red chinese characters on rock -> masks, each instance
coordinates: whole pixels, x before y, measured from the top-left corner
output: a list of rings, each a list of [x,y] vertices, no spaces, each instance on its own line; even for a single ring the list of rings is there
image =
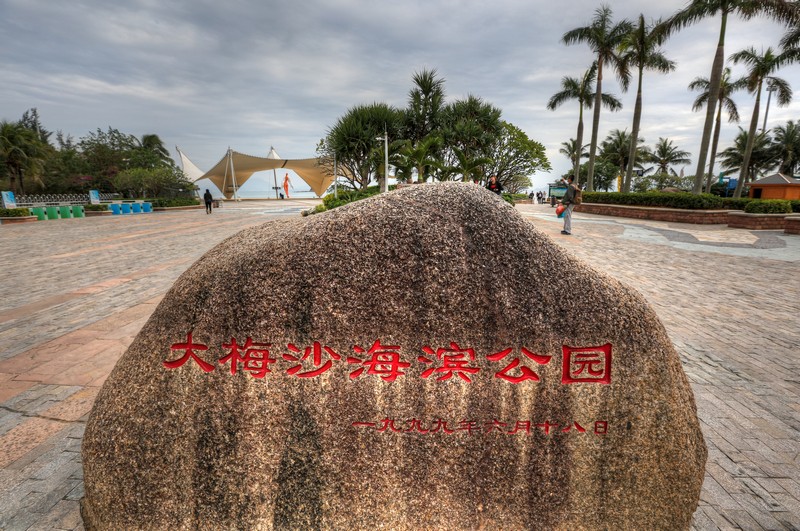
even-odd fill
[[[520,365],[520,360],[517,356],[505,368],[495,374],[496,378],[504,379],[514,384],[518,384],[524,381],[529,380],[536,382],[540,381],[539,377],[531,368],[524,366],[520,367],[520,374],[517,376],[510,376],[509,372],[516,368]],[[523,347],[520,350],[523,355],[538,364],[543,365],[547,364],[553,356],[544,356],[536,354]],[[500,352],[487,356],[488,360],[494,362],[500,361],[510,354],[514,349],[508,348]]]
[[[358,378],[366,369],[368,375],[379,375],[383,380],[391,382],[395,381],[397,377],[405,375],[402,369],[408,368],[411,364],[400,359],[399,346],[385,346],[381,345],[380,340],[376,340],[367,352],[361,346],[354,346],[353,349],[357,354],[365,354],[369,357],[366,361],[355,357],[347,357],[347,363],[363,365],[363,366],[350,373],[350,379]]]
[[[268,372],[271,372],[269,368],[269,363],[275,363],[277,360],[271,357],[269,349],[272,345],[253,343],[251,338],[247,337],[244,345],[239,346],[235,338],[231,338],[231,343],[222,345],[224,349],[229,349],[229,354],[219,360],[220,365],[230,362],[231,366],[230,371],[232,375],[236,374],[237,369],[240,363],[244,364],[243,370],[250,373],[254,378],[259,379],[264,378]]]
[[[271,343],[256,342],[249,335],[241,345],[235,337],[221,347],[228,353],[216,361],[221,365],[230,364],[230,374],[235,375],[240,369],[257,379],[262,379],[283,361],[292,363],[284,373],[301,378],[312,378],[320,376],[333,368],[335,363],[345,363],[357,366],[348,376],[353,380],[369,376],[376,376],[389,383],[407,375],[412,363],[402,360],[401,345],[383,345],[379,338],[367,349],[357,345],[352,346],[353,354],[345,357],[318,341],[309,346],[300,347],[290,342],[280,357],[271,357]],[[435,348],[428,345],[421,348],[424,355],[419,355],[416,360],[426,366],[420,374],[421,378],[442,381],[454,379],[470,384],[481,369],[476,363],[477,357],[474,348],[462,348],[457,342],[450,342],[449,347]],[[612,345],[607,343],[600,346],[580,347],[562,346],[562,384],[611,384]],[[530,367],[531,362],[539,366],[548,365],[554,356],[538,354],[523,346],[516,350],[510,347],[485,356],[491,363],[507,363],[502,369],[494,373],[494,377],[515,385],[528,381],[540,382],[540,375]],[[191,359],[205,372],[212,372],[216,367],[202,359],[197,353],[209,350],[208,345],[193,341],[193,332],[189,331],[186,341],[172,344],[169,351],[183,351],[183,357],[162,363],[166,369],[177,369]]]
[[[295,375],[300,378],[310,378],[318,376],[329,370],[332,366],[332,360],[328,358],[323,364],[322,359],[323,352],[327,354],[330,358],[337,361],[341,360],[341,356],[328,346],[321,345],[320,342],[315,341],[313,345],[302,350],[293,344],[288,344],[287,349],[294,353],[290,354],[284,353],[282,356],[284,360],[295,362],[301,362],[306,360],[311,356],[314,369],[303,372],[299,372],[303,367],[302,362],[295,365],[287,370],[287,374],[291,375]],[[293,354],[299,354],[299,356]]]
[[[492,434],[503,435],[512,435],[519,434],[530,435],[539,433],[547,437],[557,433],[566,433],[585,434],[589,431],[576,421],[562,424],[554,423],[547,420],[538,423],[531,420],[504,421],[499,419],[492,419],[483,421],[464,419],[452,424],[457,427],[452,429],[448,427],[448,421],[438,418],[426,424],[423,420],[416,418],[404,419],[393,419],[388,417],[376,422],[359,421],[351,423],[353,427],[362,429],[371,430],[384,434],[398,433],[396,434],[445,435],[464,434],[470,436],[474,434],[488,435]],[[591,433],[599,437],[608,433],[608,421],[593,421],[594,427]],[[532,428],[539,428],[538,432]]]
[[[164,361],[163,364],[167,369],[174,369],[180,367],[187,362],[190,358],[196,362],[204,372],[209,372],[213,371],[215,367],[198,357],[194,351],[197,350],[203,351],[208,350],[208,346],[201,344],[193,343],[192,332],[190,331],[185,342],[171,345],[170,350],[185,350],[184,356],[179,359],[171,361]]]
[[[598,347],[586,347],[578,348],[562,345],[563,358],[562,365],[562,384],[588,383],[611,384],[611,359],[612,345],[608,343]]]
[[[479,372],[480,368],[467,366],[471,361],[475,361],[475,353],[473,349],[461,349],[456,342],[450,342],[450,348],[440,348],[435,351],[429,346],[424,346],[421,350],[435,359],[430,359],[424,356],[419,356],[418,361],[428,364],[434,364],[437,359],[442,362],[441,366],[429,368],[422,372],[422,378],[428,378],[434,374],[439,374],[438,380],[447,380],[456,375],[466,382],[471,383],[469,375]]]

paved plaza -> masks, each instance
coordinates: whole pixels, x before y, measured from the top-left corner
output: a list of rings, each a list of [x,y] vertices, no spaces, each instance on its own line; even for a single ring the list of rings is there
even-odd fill
[[[677,349],[692,385],[709,454],[701,500],[692,525],[697,529],[800,529],[800,238],[777,231],[759,231],[614,218],[575,213],[572,236],[560,235],[561,223],[548,205],[518,205],[517,210],[559,245],[590,264],[640,291],[659,315]],[[83,529],[78,508],[83,489],[80,447],[86,419],[100,386],[176,278],[206,251],[238,230],[272,220],[294,217],[317,201],[229,201],[211,215],[199,210],[41,222],[0,227],[0,244],[5,251],[0,276],[0,530],[53,529]]]

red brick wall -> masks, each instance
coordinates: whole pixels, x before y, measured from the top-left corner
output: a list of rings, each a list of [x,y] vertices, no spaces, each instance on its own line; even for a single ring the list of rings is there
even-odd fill
[[[790,215],[785,218],[784,232],[788,234],[796,234],[800,235],[800,215]]]
[[[575,211],[585,213],[659,221],[700,224],[728,224],[728,210],[713,210],[709,211],[652,207],[642,207],[622,205],[613,205],[594,203],[583,203],[576,207]]]
[[[780,230],[785,228],[785,219],[788,214],[753,214],[742,212],[731,212],[728,219],[728,226],[732,228],[740,228],[754,230]]]

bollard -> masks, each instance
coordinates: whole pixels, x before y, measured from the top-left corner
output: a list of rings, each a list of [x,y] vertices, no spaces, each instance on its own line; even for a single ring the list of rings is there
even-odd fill
[[[30,209],[30,210],[32,214],[37,216],[37,220],[43,220],[47,219],[46,212],[45,214],[45,209],[42,207],[34,207]]]
[[[50,220],[59,219],[59,210],[57,206],[48,206],[46,207],[47,219]]]
[[[60,215],[61,219],[68,219],[72,217],[71,209],[70,206],[66,205],[61,205],[59,208]]]
[[[122,203],[121,206],[121,213],[124,214],[131,214],[131,205],[128,203]]]
[[[132,204],[131,205],[132,213],[137,214],[142,213],[142,207],[141,203],[134,203]]]
[[[85,218],[84,207],[83,205],[75,205],[73,206],[72,207],[72,216],[75,218]]]
[[[151,213],[152,211],[152,204],[148,202],[144,202],[142,205],[143,211],[145,213]]]
[[[115,203],[111,203],[109,206],[114,216],[115,215],[119,215],[122,213],[120,204]]]

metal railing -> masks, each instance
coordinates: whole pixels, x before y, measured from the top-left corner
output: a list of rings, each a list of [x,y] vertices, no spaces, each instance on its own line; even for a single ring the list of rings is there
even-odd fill
[[[52,206],[69,205],[85,205],[90,203],[88,193],[86,194],[58,194],[28,195],[18,196],[16,199],[17,206],[22,207]],[[100,193],[100,198],[102,202],[112,201],[120,199],[120,194],[116,193]]]

